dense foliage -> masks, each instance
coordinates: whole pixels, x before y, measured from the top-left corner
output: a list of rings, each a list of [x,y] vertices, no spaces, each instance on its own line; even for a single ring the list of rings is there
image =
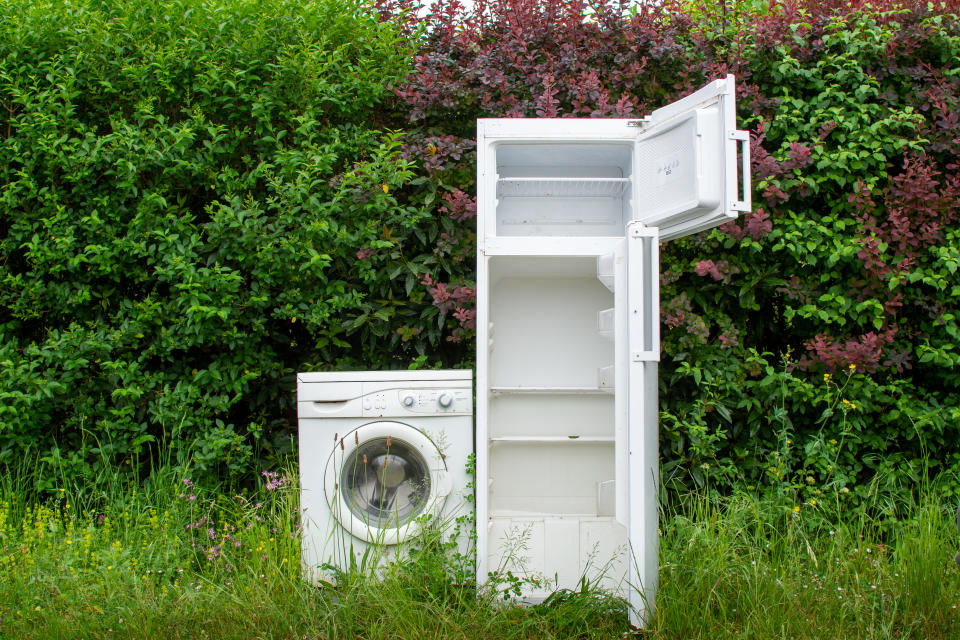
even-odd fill
[[[399,204],[392,193],[413,175],[399,154],[397,137],[384,131],[377,116],[388,82],[397,82],[408,67],[410,52],[396,25],[376,20],[360,3],[272,1],[175,2],[4,2],[0,24],[0,372],[0,463],[26,455],[44,459],[51,472],[82,480],[167,442],[163,450],[220,472],[242,469],[258,449],[269,454],[289,448],[295,370],[341,367],[398,367],[441,343],[433,308],[416,286],[433,245],[423,209]]]
[[[785,8],[703,35],[715,44],[709,67],[734,71],[744,80],[739,118],[753,133],[754,212],[742,221],[675,248],[676,281],[670,284],[666,323],[680,329],[700,321],[710,330],[665,381],[672,389],[704,397],[703,407],[677,406],[664,425],[716,437],[725,450],[715,461],[732,478],[745,469],[751,481],[780,480],[792,464],[816,484],[856,485],[867,494],[866,480],[879,479],[881,488],[918,480],[926,468],[960,470],[960,368],[957,315],[960,306],[960,180],[957,173],[960,145],[956,123],[960,110],[960,35],[956,15],[938,15],[930,9],[872,11],[849,6],[844,13],[812,4]],[[758,457],[752,445],[758,438],[769,455]]]
[[[473,356],[474,130],[476,117],[630,117],[642,115],[728,72],[738,74],[739,125],[752,133],[755,210],[729,226],[664,246],[661,423],[664,480],[670,487],[796,484],[811,500],[828,484],[850,496],[918,478],[924,469],[960,471],[960,330],[957,323],[960,255],[960,34],[956,3],[660,3],[623,8],[617,2],[478,1],[472,11],[445,0],[423,18],[404,12],[410,1],[382,1],[376,14],[357,3],[256,0],[40,3],[6,0],[0,30],[0,462],[31,454],[77,480],[167,442],[180,460],[220,473],[244,469],[252,456],[282,453],[294,432],[294,371],[467,364]]]

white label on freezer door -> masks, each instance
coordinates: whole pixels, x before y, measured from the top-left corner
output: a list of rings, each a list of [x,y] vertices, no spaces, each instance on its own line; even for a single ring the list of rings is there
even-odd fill
[[[660,158],[657,164],[657,185],[661,186],[681,178],[682,174],[681,159],[682,155],[680,151],[676,151]]]

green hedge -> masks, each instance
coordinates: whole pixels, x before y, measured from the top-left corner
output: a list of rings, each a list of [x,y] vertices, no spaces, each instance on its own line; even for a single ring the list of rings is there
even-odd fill
[[[722,63],[741,77],[740,122],[753,132],[754,212],[736,223],[669,248],[668,259],[677,272],[664,288],[673,355],[663,380],[670,390],[664,423],[675,482],[778,484],[792,481],[814,500],[823,488],[852,490],[862,498],[896,494],[937,474],[956,492],[960,460],[960,329],[960,280],[956,274],[960,258],[960,140],[948,122],[960,115],[960,24],[945,5],[865,7],[808,4],[804,7],[780,7],[705,28],[702,37],[714,44],[710,64]],[[701,321],[710,333],[690,341],[687,329]]]
[[[19,465],[24,458],[43,461],[45,484],[55,473],[85,483],[108,467],[133,464],[158,450],[217,474],[248,470],[252,455],[276,455],[290,448],[296,370],[359,366],[396,368],[437,350],[439,311],[414,290],[430,258],[431,221],[424,208],[398,203],[393,193],[412,176],[395,134],[385,133],[378,115],[388,90],[410,68],[410,50],[397,22],[381,21],[360,2],[222,1],[176,0],[172,2],[4,2],[0,27],[0,396],[0,463]],[[404,323],[424,329],[397,334]]]
[[[812,500],[832,488],[853,499],[900,491],[929,473],[960,471],[960,284],[960,137],[960,36],[955,3],[727,3],[724,10],[673,0],[623,12],[617,3],[502,0],[466,17],[449,1],[425,19],[403,14],[403,0],[366,3],[267,1],[24,2],[2,1],[0,44],[0,465],[41,459],[41,486],[57,474],[82,483],[161,452],[216,477],[247,473],[290,449],[295,433],[295,371],[470,365],[474,330],[474,123],[478,116],[636,117],[727,73],[737,73],[739,122],[752,132],[754,212],[720,229],[666,245],[664,250],[661,433],[665,485],[679,491],[693,487],[788,486]]]

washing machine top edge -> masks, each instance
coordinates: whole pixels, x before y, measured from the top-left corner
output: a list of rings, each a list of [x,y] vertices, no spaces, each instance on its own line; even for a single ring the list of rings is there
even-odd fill
[[[350,371],[328,372],[302,372],[297,374],[298,383],[325,383],[348,382],[411,382],[434,381],[440,382],[465,380],[473,382],[473,371],[468,369],[462,370],[402,370],[380,371]]]

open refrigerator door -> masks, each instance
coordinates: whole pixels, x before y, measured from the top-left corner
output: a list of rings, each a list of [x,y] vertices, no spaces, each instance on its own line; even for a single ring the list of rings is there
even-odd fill
[[[751,210],[749,133],[736,129],[735,78],[729,75],[713,82],[689,96],[655,111],[649,117],[635,123],[640,129],[635,148],[634,171],[634,219],[659,230],[661,243],[717,226],[736,218],[738,213]]]

